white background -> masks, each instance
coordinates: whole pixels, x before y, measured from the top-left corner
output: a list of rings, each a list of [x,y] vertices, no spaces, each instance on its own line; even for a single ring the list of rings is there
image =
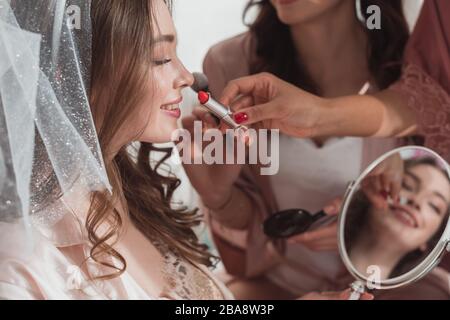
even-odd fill
[[[208,49],[214,44],[222,40],[245,31],[247,29],[242,22],[242,15],[247,0],[174,0],[173,14],[174,20],[178,35],[178,49],[179,56],[189,70],[193,72],[198,71],[202,71],[202,61]]]

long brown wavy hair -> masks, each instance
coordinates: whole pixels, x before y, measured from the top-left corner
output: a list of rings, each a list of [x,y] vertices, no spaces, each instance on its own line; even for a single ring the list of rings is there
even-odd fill
[[[298,62],[298,55],[291,37],[289,26],[279,20],[276,10],[269,0],[249,0],[244,13],[244,22],[249,10],[256,6],[260,9],[255,21],[248,25],[256,52],[257,59],[250,64],[250,73],[270,72],[278,77],[314,94],[320,94],[320,90],[308,74],[305,66]],[[368,40],[367,56],[369,70],[379,89],[384,89],[397,80],[400,76],[404,49],[409,36],[408,26],[403,12],[401,0],[361,0],[361,10],[365,18],[368,19],[367,8],[371,5],[376,5],[380,7],[382,13],[381,18],[382,29],[370,30],[364,27]]]
[[[180,180],[173,176],[164,163],[170,155],[172,149],[158,148],[149,143],[140,143],[136,158],[129,153],[129,146],[125,146],[109,161],[106,155],[111,154],[112,143],[116,134],[125,125],[130,125],[130,115],[135,114],[143,96],[150,69],[153,31],[157,26],[151,0],[114,1],[102,0],[92,0],[91,15],[93,32],[92,63],[90,99],[92,112],[97,129],[100,146],[105,157],[106,170],[113,189],[112,196],[105,192],[97,192],[92,195],[92,201],[86,222],[89,238],[93,245],[90,254],[91,258],[97,262],[114,269],[113,273],[100,278],[113,278],[123,273],[126,268],[126,261],[109,243],[117,241],[122,225],[122,218],[115,206],[122,196],[126,199],[127,210],[132,222],[149,240],[163,243],[183,257],[192,262],[211,266],[215,258],[207,252],[207,246],[200,244],[192,228],[202,222],[197,210],[188,211],[186,207],[173,208],[172,197],[175,190],[180,185]],[[155,164],[150,162],[150,154],[155,151],[164,153],[162,159]],[[113,256],[121,261],[122,267],[117,267],[107,262],[107,256]],[[99,226],[105,224],[109,226],[108,232],[97,234]],[[171,8],[171,1],[166,1],[167,5]]]

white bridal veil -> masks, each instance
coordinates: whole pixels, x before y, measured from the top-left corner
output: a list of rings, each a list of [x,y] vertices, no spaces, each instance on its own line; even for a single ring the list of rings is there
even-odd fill
[[[32,224],[52,225],[57,222],[65,211],[60,208],[71,204],[67,199],[80,199],[95,190],[111,190],[105,170],[88,101],[91,43],[90,0],[0,0],[0,224],[20,225],[27,244],[32,244]],[[0,234],[0,252],[7,249],[9,240]]]

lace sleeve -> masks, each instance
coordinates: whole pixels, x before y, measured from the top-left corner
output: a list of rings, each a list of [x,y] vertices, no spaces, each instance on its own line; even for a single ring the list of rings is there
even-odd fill
[[[392,86],[391,89],[405,96],[408,105],[416,115],[418,128],[418,134],[424,137],[426,146],[436,151],[448,161],[450,160],[450,97],[444,89],[432,78],[419,67],[414,64],[407,64],[404,68],[401,80]]]

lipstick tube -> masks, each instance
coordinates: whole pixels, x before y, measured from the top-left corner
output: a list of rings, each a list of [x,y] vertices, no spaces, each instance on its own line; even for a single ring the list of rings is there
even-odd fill
[[[202,91],[198,91],[198,99],[200,103],[204,106],[220,120],[224,122],[234,129],[238,129],[241,128],[245,129],[245,126],[240,125],[235,122],[232,116],[232,113],[230,109],[213,99],[208,92]]]

